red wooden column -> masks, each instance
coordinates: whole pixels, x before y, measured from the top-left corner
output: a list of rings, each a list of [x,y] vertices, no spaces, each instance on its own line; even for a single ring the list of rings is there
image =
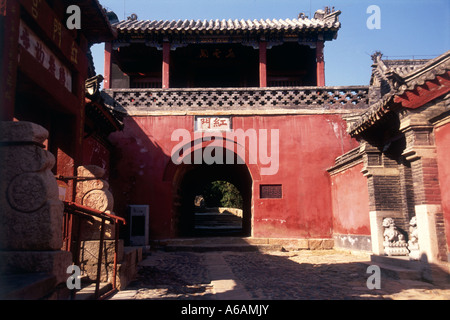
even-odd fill
[[[259,43],[259,77],[260,87],[267,87],[267,42],[263,41],[262,41],[260,42]]]
[[[111,59],[112,47],[112,43],[110,42],[106,42],[105,44],[104,57],[105,58],[104,63],[104,89],[110,89],[111,87]]]
[[[316,44],[316,66],[317,82],[317,86],[325,86],[325,80],[324,59],[324,42],[319,40]]]
[[[171,46],[169,42],[164,42],[163,45],[163,55],[162,74],[162,88],[170,88],[169,84],[170,78],[169,80],[170,62],[170,48]]]

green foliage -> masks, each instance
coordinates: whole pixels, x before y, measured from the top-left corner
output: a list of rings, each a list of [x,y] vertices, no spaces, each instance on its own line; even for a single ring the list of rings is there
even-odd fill
[[[204,198],[207,207],[223,207],[236,208],[243,209],[243,200],[241,195],[238,189],[232,184],[226,181],[215,181],[208,184],[203,190],[202,194]]]

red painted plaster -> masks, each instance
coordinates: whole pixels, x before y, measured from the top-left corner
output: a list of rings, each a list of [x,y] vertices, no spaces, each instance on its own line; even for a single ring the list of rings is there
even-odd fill
[[[89,137],[83,140],[83,154],[82,165],[96,165],[104,169],[105,169],[105,177],[107,180],[109,176],[110,164],[110,152],[107,147],[94,138],[93,137]]]
[[[450,161],[449,163],[450,155],[450,123],[448,123],[435,129],[435,140],[437,152],[437,157],[439,177],[439,182],[441,194],[441,198],[444,217],[445,232],[447,239],[447,248],[450,248],[450,178]]]
[[[370,235],[369,206],[369,197],[367,183],[367,179],[362,175],[363,163],[360,163],[332,176],[331,179],[332,197],[333,211],[333,232],[337,234]]]

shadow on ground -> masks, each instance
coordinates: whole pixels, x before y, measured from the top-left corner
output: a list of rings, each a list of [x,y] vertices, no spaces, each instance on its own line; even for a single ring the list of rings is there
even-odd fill
[[[305,250],[286,252],[238,252],[224,251],[220,253],[227,266],[232,272],[234,278],[221,280],[233,280],[246,290],[251,298],[257,300],[321,300],[388,299],[450,299],[450,288],[448,284],[437,285],[415,280],[399,278],[390,274],[381,273],[381,289],[369,289],[366,283],[371,274],[366,272],[370,263],[368,258],[342,253],[332,250]],[[150,253],[141,266],[137,278],[126,289],[136,291],[135,299],[169,300],[174,299],[186,300],[191,299],[214,299],[221,300],[221,294],[216,293],[211,283],[212,279],[207,266],[212,253],[206,252],[170,252],[156,251]],[[226,297],[232,296],[232,292],[227,292]]]

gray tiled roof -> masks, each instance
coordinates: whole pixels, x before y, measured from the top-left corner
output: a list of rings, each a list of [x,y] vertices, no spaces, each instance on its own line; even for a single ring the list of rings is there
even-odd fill
[[[287,19],[275,19],[233,20],[229,19],[215,20],[135,20],[130,19],[118,22],[113,25],[120,32],[150,33],[155,32],[193,32],[197,33],[206,32],[218,32],[251,31],[266,31],[289,32],[315,31],[330,30],[337,31],[340,27],[340,23],[337,18],[341,11],[336,11],[321,18],[317,18],[309,19],[305,18]]]

